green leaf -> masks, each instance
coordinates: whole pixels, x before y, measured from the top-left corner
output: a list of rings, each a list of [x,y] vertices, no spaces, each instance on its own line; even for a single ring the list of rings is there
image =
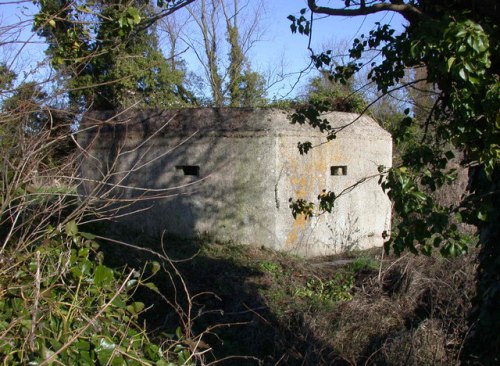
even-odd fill
[[[95,349],[100,364],[104,365],[108,364],[116,346],[113,342],[103,337],[101,338],[100,338],[97,346]]]
[[[112,360],[111,365],[112,366],[127,366],[127,363],[121,355],[115,353]]]
[[[463,28],[459,30],[456,35],[457,38],[463,38],[466,34],[467,36],[467,30]]]
[[[452,67],[455,62],[456,58],[454,57],[450,57],[447,61],[447,70],[449,73]]]
[[[419,55],[420,50],[419,47],[420,43],[419,42],[415,42],[411,45],[410,50],[410,55],[411,53],[412,57],[417,58]]]
[[[129,289],[136,285],[138,281],[136,279],[132,279],[128,281],[126,285],[126,288]]]
[[[487,219],[487,215],[488,217],[487,213],[480,211],[478,211],[477,216],[477,218],[481,221],[485,222]]]
[[[175,333],[177,337],[178,341],[179,340],[183,339],[183,335],[181,327],[177,327]]]
[[[76,268],[78,268],[76,273],[80,274],[78,275],[80,276],[84,275],[89,274],[90,270],[92,267],[92,262],[88,261],[90,260],[85,260],[81,265]]]
[[[114,278],[113,271],[109,268],[103,265],[98,265],[94,273],[94,283],[99,286],[104,285],[109,285],[113,282]]]
[[[104,337],[100,337],[102,338],[99,338],[98,346],[96,347],[96,351],[107,350],[111,350],[115,348],[116,346],[113,342]]]
[[[130,17],[132,18],[133,24],[139,24],[139,23],[141,20],[141,18],[138,11],[135,7],[130,7],[127,12]]]
[[[476,45],[475,43],[476,48],[475,48],[478,53],[481,53],[487,50],[487,46],[486,46],[484,41],[482,37],[479,37],[476,41]]]
[[[80,235],[84,238],[89,240],[93,240],[97,237],[93,234],[84,232],[80,232]]]
[[[411,192],[411,195],[418,199],[418,200],[425,201],[427,198],[426,194],[422,192],[418,191],[415,191]]]
[[[467,81],[467,75],[464,68],[461,68],[459,71],[459,75],[462,80]]]
[[[65,224],[65,230],[67,235],[73,237],[77,235],[78,233],[78,228],[76,222],[73,220]]]
[[[160,293],[159,289],[157,287],[154,283],[150,282],[146,283],[143,284],[143,285],[153,291],[157,293]]]
[[[151,268],[152,274],[156,274],[161,268],[161,266],[159,262],[155,261],[153,261],[152,263],[151,261],[152,270]]]
[[[80,340],[76,342],[75,341],[75,345],[78,350],[83,351],[90,351],[91,347],[91,343],[85,340]]]
[[[87,259],[89,255],[90,251],[89,248],[87,248],[83,247],[85,248],[80,248],[78,251],[78,257],[81,258]]]
[[[113,300],[112,305],[122,309],[126,308],[126,304],[125,303],[120,296],[118,296]]]
[[[134,314],[138,314],[139,313],[145,308],[145,304],[141,302],[135,302],[128,306],[127,305],[127,309],[130,313]]]

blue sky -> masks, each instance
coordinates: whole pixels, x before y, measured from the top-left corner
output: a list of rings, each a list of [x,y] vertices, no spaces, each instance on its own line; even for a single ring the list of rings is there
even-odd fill
[[[306,8],[306,0],[271,0],[265,2],[265,9],[260,23],[263,34],[249,54],[254,69],[264,73],[277,72],[283,66],[283,71],[290,76],[270,89],[269,96],[279,98],[286,96],[291,97],[298,95],[303,89],[303,84],[312,76],[313,70],[301,75],[300,72],[308,66],[310,53],[307,49],[308,38],[298,34],[292,34],[289,27],[290,23],[286,17],[291,14],[298,15],[301,8]],[[375,21],[390,22],[398,29],[402,29],[402,18],[392,13],[381,13],[366,17],[353,17],[347,18],[318,16],[314,23],[313,36],[311,46],[316,51],[322,50],[324,46],[343,49],[356,37],[373,29]],[[23,25],[22,39],[32,41],[29,45],[25,46],[18,55],[18,45],[0,46],[0,61],[8,61],[15,60],[13,67],[18,71],[27,72],[26,79],[48,76],[49,70],[45,70],[35,63],[43,60],[44,56],[43,51],[46,46],[30,33],[31,27],[30,21],[26,21]],[[24,1],[14,4],[8,4],[14,1],[0,0],[0,21],[3,32],[0,36],[4,38],[9,25],[26,19],[37,12],[31,1]],[[188,67],[195,72],[200,68],[193,55],[188,52],[184,56],[188,62]],[[249,0],[250,7],[257,3],[257,0]],[[290,89],[297,84],[294,90]],[[248,14],[253,14],[251,9]],[[337,1],[329,3],[341,3]]]
[[[299,10],[307,7],[305,0],[273,0],[267,2],[267,13],[264,17],[263,23],[267,29],[266,37],[267,41],[260,43],[253,52],[253,56],[256,61],[257,66],[262,66],[262,64],[271,63],[283,55],[286,60],[289,72],[296,73],[305,68],[310,62],[310,53],[307,49],[308,38],[298,34],[292,34],[289,27],[291,22],[286,17],[291,14],[299,17]],[[396,29],[403,29],[403,18],[393,13],[381,13],[370,16],[360,17],[326,17],[318,15],[314,22],[311,46],[314,51],[318,52],[326,47],[341,48],[351,44],[354,38],[373,29],[375,22],[391,22]],[[283,92],[287,92],[286,86],[294,83],[297,79],[292,77],[285,85]],[[340,4],[344,2],[336,0],[328,2],[332,4]],[[291,94],[300,93],[300,87]],[[305,80],[312,75],[304,75]],[[308,12],[305,17],[310,17]]]

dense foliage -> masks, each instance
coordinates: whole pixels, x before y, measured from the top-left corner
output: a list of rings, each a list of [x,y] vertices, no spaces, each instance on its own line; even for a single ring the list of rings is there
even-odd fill
[[[47,51],[53,67],[59,72],[65,81],[70,100],[81,107],[98,109],[125,108],[132,106],[170,108],[183,106],[192,101],[192,96],[183,86],[184,73],[180,70],[172,70],[160,50],[155,26],[150,22],[156,15],[149,1],[138,0],[133,2],[119,0],[103,2],[95,2],[56,0],[39,1],[40,11],[35,18],[34,29],[38,34],[46,39],[49,46]]]
[[[330,110],[357,113],[361,113],[365,110],[367,103],[362,95],[356,92],[351,80],[349,80],[343,84],[332,79],[329,71],[322,71],[320,75],[312,78],[309,83],[306,97],[307,103],[318,105],[324,105]]]
[[[48,227],[46,235],[41,244],[34,248],[28,248],[16,254],[7,250],[2,253],[1,285],[4,290],[0,297],[0,333],[2,340],[0,348],[3,363],[13,365],[59,363],[66,365],[90,365],[101,364],[124,365],[142,365],[146,362],[166,366],[170,357],[172,361],[181,362],[189,357],[189,353],[170,350],[167,342],[163,348],[150,341],[138,323],[138,315],[144,308],[144,303],[131,301],[131,295],[143,281],[141,272],[135,271],[124,273],[112,269],[102,264],[102,258],[96,250],[98,246],[90,234],[79,233],[75,221],[66,224],[63,230]],[[143,284],[154,288],[152,282]]]
[[[468,242],[459,231],[456,223],[463,222],[475,225],[480,229],[482,247],[478,304],[480,325],[476,334],[493,342],[490,347],[497,348],[500,343],[497,331],[487,325],[500,323],[498,308],[500,304],[499,267],[500,249],[498,245],[499,198],[500,124],[499,28],[498,4],[493,1],[449,1],[443,2],[421,1],[337,1],[322,7],[313,0],[308,0],[309,9],[314,13],[336,16],[365,15],[381,11],[391,11],[399,13],[407,19],[408,25],[400,35],[387,24],[377,24],[373,31],[354,40],[348,63],[334,67],[331,77],[343,83],[364,68],[370,69],[368,77],[384,95],[413,83],[424,81],[433,84],[438,94],[423,124],[409,108],[394,135],[397,143],[404,143],[412,139],[411,148],[406,149],[401,164],[391,169],[380,167],[382,188],[387,191],[402,219],[391,235],[386,247],[400,253],[406,249],[419,253],[430,254],[435,247],[447,256],[466,252]],[[449,206],[440,205],[429,193],[454,179],[456,173],[447,166],[457,150],[463,153],[462,165],[470,168],[470,193],[461,201]],[[296,122],[309,124],[327,132],[329,140],[335,137],[335,131],[319,115],[309,111],[293,116]],[[310,35],[311,21],[304,16],[306,9],[302,9],[300,17],[290,16],[292,31]],[[329,68],[332,62],[330,51],[312,56],[316,66]],[[335,194],[324,193],[318,196],[321,209],[330,211],[334,204]],[[425,77],[406,83],[405,75],[409,69],[417,70],[426,69]],[[297,213],[304,207],[311,213],[311,205],[300,200],[290,204]],[[380,56],[366,65],[362,55],[371,51],[378,51]],[[415,129],[420,130],[420,141],[414,140]]]
[[[89,209],[88,202],[77,194],[79,179],[76,172],[80,155],[73,134],[76,120],[73,108],[56,109],[51,88],[41,81],[25,81],[10,69],[14,62],[0,64],[0,256],[0,363],[12,365],[40,365],[53,364],[76,365],[162,365],[193,364],[194,353],[180,342],[184,328],[158,342],[150,340],[140,317],[146,305],[134,298],[138,289],[157,293],[158,289],[147,278],[162,268],[159,263],[133,268],[110,268],[105,262],[95,235],[79,231],[83,221],[106,219],[105,215],[97,215]],[[34,21],[34,29],[47,40],[51,65],[56,70],[67,101],[79,111],[83,108],[125,108],[135,103],[167,107],[171,102],[181,106],[185,102],[176,88],[176,82],[182,80],[182,73],[167,73],[164,58],[159,51],[154,30],[142,18],[165,15],[179,7],[181,2],[164,2],[162,10],[153,16],[140,1],[133,6],[127,2],[84,2],[43,0],[37,2],[41,9]]]
[[[83,365],[109,364],[114,365],[138,365],[151,364],[162,365],[189,364],[193,354],[180,343],[181,332],[159,344],[150,340],[139,318],[145,304],[132,298],[139,287],[155,292],[159,290],[149,281],[141,268],[111,268],[106,265],[94,235],[79,231],[78,223],[89,215],[85,200],[79,199],[76,190],[78,179],[73,172],[79,157],[74,147],[67,150],[71,118],[61,118],[60,112],[46,107],[46,95],[34,83],[22,83],[2,102],[0,113],[0,243],[0,362],[6,365],[42,365],[46,364]],[[160,270],[160,263],[151,263],[146,269],[151,276]],[[9,73],[13,82],[16,76]]]

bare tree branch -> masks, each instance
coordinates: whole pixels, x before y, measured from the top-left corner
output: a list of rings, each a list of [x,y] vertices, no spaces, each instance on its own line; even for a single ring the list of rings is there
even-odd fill
[[[194,2],[196,0],[185,0],[176,2],[175,1],[175,5],[172,6],[167,8],[147,19],[143,22],[141,23],[141,27],[138,28],[141,29],[146,29],[148,28],[159,20],[168,16],[172,14],[178,10]]]
[[[361,1],[358,8],[334,8],[321,6],[317,5],[316,0],[308,0],[308,6],[313,13],[323,14],[335,16],[360,16],[372,14],[384,11],[388,11],[395,12],[400,14],[411,23],[420,19],[425,15],[422,11],[416,7],[410,4],[406,4],[401,1],[394,0],[389,3],[381,2],[366,6],[365,1]]]

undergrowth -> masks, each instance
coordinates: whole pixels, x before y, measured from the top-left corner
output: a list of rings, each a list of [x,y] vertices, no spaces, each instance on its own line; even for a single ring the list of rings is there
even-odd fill
[[[474,254],[454,259],[406,256],[399,258],[383,256],[380,249],[332,257],[305,259],[267,249],[220,243],[208,236],[188,241],[170,237],[152,238],[115,225],[108,227],[113,205],[101,211],[76,193],[77,177],[71,175],[78,159],[69,157],[59,168],[45,165],[52,130],[31,135],[18,128],[18,136],[2,141],[3,160],[0,164],[1,206],[0,223],[0,362],[4,365],[248,365],[422,365],[454,365],[463,358],[462,345],[469,328],[467,321],[474,288],[475,269]],[[90,197],[103,202],[108,191],[101,189],[100,196]],[[66,177],[55,186],[53,177]]]
[[[134,266],[109,266],[94,232],[81,229],[81,223],[90,220],[104,220],[110,216],[96,216],[88,201],[77,193],[78,178],[75,172],[79,158],[77,151],[63,157],[57,156],[57,164],[48,164],[55,156],[54,148],[61,142],[69,139],[69,126],[57,124],[47,117],[46,124],[29,125],[29,117],[38,106],[20,103],[15,111],[6,112],[0,109],[0,241],[0,365],[155,365],[160,366],[193,365],[199,362],[203,354],[186,343],[188,328],[178,323],[160,337],[152,340],[140,315],[150,306],[137,297],[141,291],[160,293],[153,281],[155,274],[166,271],[166,267],[157,262],[143,262]],[[164,306],[182,315],[175,302],[170,303],[163,295]],[[45,108],[37,113],[47,113]]]
[[[47,227],[47,234],[39,244],[19,252],[5,250],[1,257],[2,266],[0,270],[0,355],[3,365],[44,365],[48,364],[71,365],[139,365],[152,364],[160,366],[179,364],[190,364],[191,354],[186,347],[179,347],[179,338],[165,339],[160,343],[151,342],[137,316],[146,308],[143,302],[133,300],[134,293],[142,286],[156,291],[156,286],[145,277],[142,269],[113,269],[103,264],[103,257],[91,234],[78,232],[76,222],[70,221],[62,228]],[[150,266],[149,272],[158,272],[158,264]]]
[[[195,296],[192,312],[200,315],[192,322],[194,334],[203,334],[204,346],[211,351],[205,354],[205,361],[233,365],[379,365],[447,365],[460,363],[463,342],[468,330],[467,316],[474,290],[475,261],[473,252],[465,257],[450,259],[407,255],[399,258],[382,254],[381,249],[349,253],[339,256],[305,259],[266,249],[217,242],[211,238],[191,241],[169,238],[163,240],[166,254],[176,260],[176,266],[186,285]],[[157,324],[152,333],[161,338],[162,327],[170,328],[168,310],[162,313],[158,308],[146,311],[143,315],[152,324]],[[148,254],[142,251],[132,254],[137,260],[148,261]],[[162,285],[158,287],[163,294],[173,293],[170,286]],[[143,242],[154,247],[158,240],[142,237]]]
[[[144,303],[131,301],[131,296],[139,285],[147,285],[138,271],[120,272],[103,265],[99,256],[97,243],[86,238],[90,234],[78,233],[75,222],[69,222],[63,231],[49,227],[47,236],[42,244],[21,254],[5,252],[0,277],[2,290],[0,298],[0,352],[6,365],[24,364],[35,365],[47,364],[84,365],[106,364],[115,365],[142,365],[147,361],[162,365],[167,365],[165,356],[171,351],[166,347],[161,347],[150,342],[137,320],[138,315],[144,308]]]

